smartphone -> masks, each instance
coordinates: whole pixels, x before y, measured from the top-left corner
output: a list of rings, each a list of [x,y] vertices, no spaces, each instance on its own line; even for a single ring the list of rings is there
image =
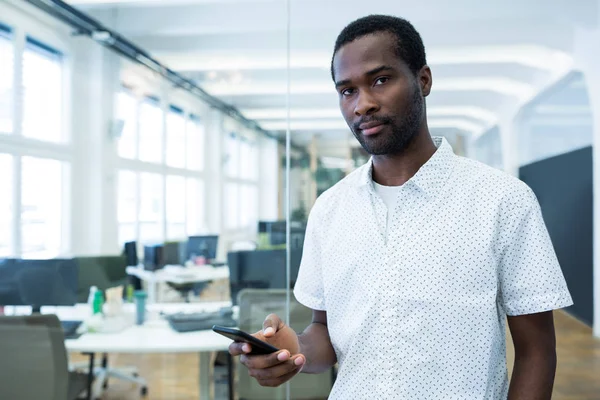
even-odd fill
[[[240,342],[250,344],[252,351],[248,354],[255,355],[264,355],[273,353],[279,351],[277,348],[263,341],[262,341],[247,333],[237,329],[214,325],[212,329],[213,331],[231,339],[236,342]]]

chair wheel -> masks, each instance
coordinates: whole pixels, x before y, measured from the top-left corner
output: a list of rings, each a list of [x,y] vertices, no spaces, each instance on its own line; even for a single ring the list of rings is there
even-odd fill
[[[148,388],[145,386],[143,386],[140,391],[140,393],[142,397],[146,397],[148,394]]]

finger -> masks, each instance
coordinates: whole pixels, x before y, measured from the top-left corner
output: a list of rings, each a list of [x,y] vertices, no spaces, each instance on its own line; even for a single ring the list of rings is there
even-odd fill
[[[284,375],[277,378],[269,379],[258,381],[261,386],[270,387],[277,387],[291,379],[300,372],[301,368],[298,368]]]
[[[284,327],[283,321],[275,314],[268,315],[263,323],[263,333],[265,337],[272,337],[276,332]]]
[[[236,356],[241,355],[245,353],[243,347],[244,343],[234,342],[229,345],[229,352],[232,356]]]
[[[291,356],[288,350],[284,350],[268,355],[242,355],[240,359],[241,363],[250,369],[264,369],[273,367],[289,360]]]
[[[250,375],[258,380],[268,380],[278,378],[282,376],[286,375],[293,371],[301,369],[304,363],[302,362],[298,364],[295,363],[295,360],[291,359],[289,361],[283,362],[278,365],[269,368],[261,369],[250,369],[249,372]],[[302,360],[302,358],[295,357]]]
[[[253,369],[249,370],[249,375],[254,378],[258,381],[263,381],[274,380],[283,376],[285,376],[292,372],[296,372],[301,367],[294,366],[293,363],[286,363],[271,368],[265,369]]]

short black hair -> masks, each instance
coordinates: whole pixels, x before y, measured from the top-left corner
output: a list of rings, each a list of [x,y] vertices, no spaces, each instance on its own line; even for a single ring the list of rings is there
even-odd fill
[[[337,38],[331,63],[331,78],[335,80],[333,68],[333,59],[340,48],[345,45],[352,42],[357,39],[370,34],[385,32],[394,35],[397,39],[395,51],[398,56],[407,64],[412,72],[416,75],[426,63],[426,58],[425,49],[420,35],[411,23],[405,19],[393,16],[381,15],[370,15],[356,20],[347,25],[341,32]]]

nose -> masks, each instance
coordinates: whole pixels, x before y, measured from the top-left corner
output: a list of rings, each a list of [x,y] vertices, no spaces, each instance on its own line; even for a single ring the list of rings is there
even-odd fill
[[[356,116],[369,115],[374,113],[379,110],[379,105],[373,96],[367,91],[363,90],[358,94],[354,112]]]

